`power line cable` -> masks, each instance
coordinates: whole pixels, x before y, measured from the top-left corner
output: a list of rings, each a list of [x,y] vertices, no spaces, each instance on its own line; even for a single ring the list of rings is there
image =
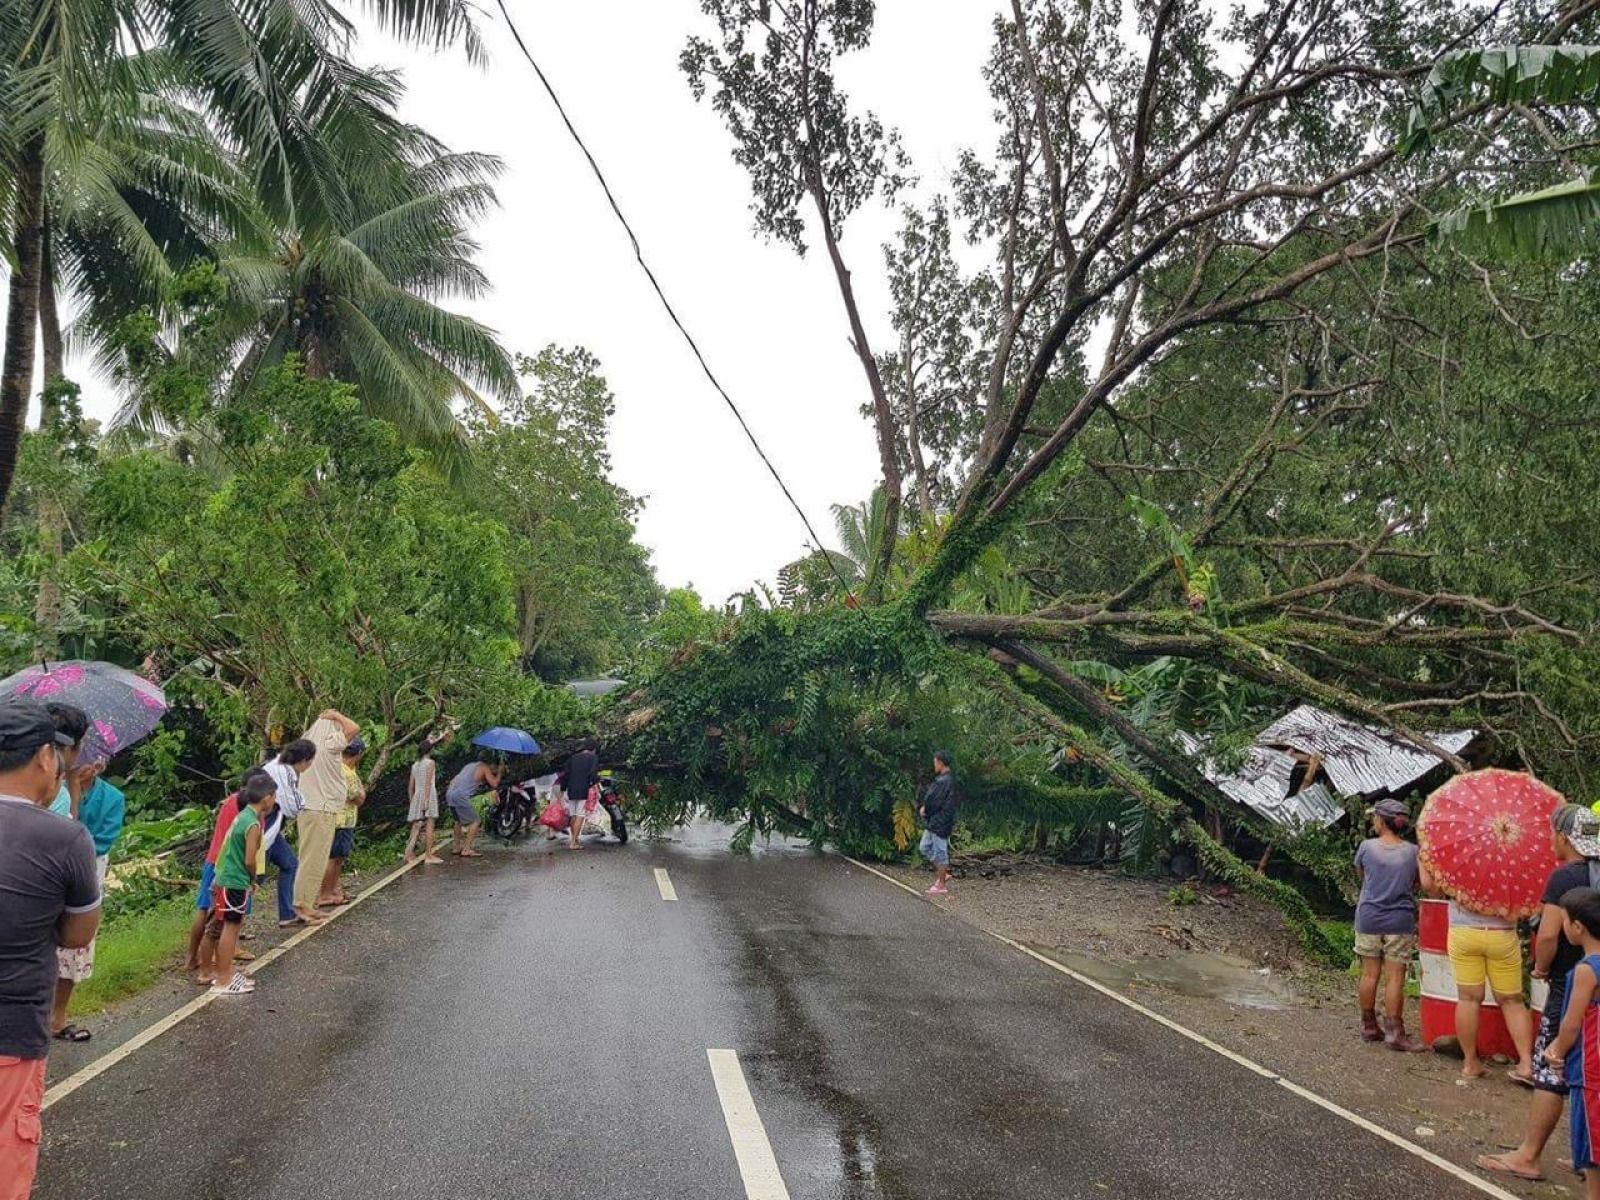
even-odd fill
[[[705,376],[733,414],[749,442],[802,522],[808,534],[848,597],[853,598],[853,590],[840,572],[831,552],[826,549],[805,512],[760,444],[735,402],[717,378],[695,340],[678,315],[644,256],[639,239],[622,211],[602,170],[573,123],[552,84],[526,45],[503,0],[497,0],[499,10],[519,49],[548,95],[571,137],[582,153],[602,189],[612,211],[627,235],[638,263],[667,314],[691,350]]]

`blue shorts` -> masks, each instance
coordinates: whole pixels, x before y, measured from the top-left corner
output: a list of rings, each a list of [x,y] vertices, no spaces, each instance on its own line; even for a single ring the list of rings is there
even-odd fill
[[[949,861],[949,840],[938,835],[929,830],[924,832],[919,847],[921,853],[927,861],[937,866],[948,865]]]
[[[354,833],[354,827],[336,829],[329,854],[330,858],[344,859],[348,858],[353,847]]]
[[[204,865],[195,904],[197,910],[209,912],[212,906],[212,889],[214,884],[215,868],[213,863],[207,862]]]
[[[1569,1118],[1573,1169],[1581,1176],[1585,1171],[1597,1168],[1594,1154],[1593,1136],[1595,1124],[1600,1124],[1600,1091],[1586,1087],[1572,1087],[1570,1093]]]

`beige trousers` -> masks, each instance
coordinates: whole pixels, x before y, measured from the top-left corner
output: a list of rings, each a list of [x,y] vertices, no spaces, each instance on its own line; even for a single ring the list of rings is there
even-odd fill
[[[319,898],[323,878],[328,862],[339,814],[303,809],[297,819],[299,868],[296,876],[293,901],[296,909],[314,909]]]

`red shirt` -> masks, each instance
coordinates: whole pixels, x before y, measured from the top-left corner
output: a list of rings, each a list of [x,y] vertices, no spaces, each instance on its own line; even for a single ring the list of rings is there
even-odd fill
[[[215,826],[205,862],[214,866],[220,853],[222,845],[230,829],[240,810],[238,793],[232,793],[224,800],[219,808]]]

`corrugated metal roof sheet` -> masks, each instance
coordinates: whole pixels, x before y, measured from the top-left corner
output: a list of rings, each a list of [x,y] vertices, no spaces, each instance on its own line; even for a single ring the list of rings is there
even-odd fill
[[[1295,829],[1310,824],[1327,827],[1343,814],[1325,787],[1317,784],[1294,795],[1289,794],[1291,778],[1298,764],[1293,756],[1280,750],[1258,745],[1251,747],[1242,766],[1234,773],[1225,773],[1218,770],[1213,760],[1205,756],[1206,744],[1190,734],[1179,734],[1179,740],[1189,754],[1201,759],[1200,770],[1226,795],[1279,825]]]
[[[1235,772],[1220,772],[1207,754],[1207,743],[1190,734],[1178,734],[1185,751],[1199,760],[1201,772],[1229,797],[1276,823],[1291,828],[1312,824],[1326,827],[1339,819],[1343,812],[1329,788],[1320,782],[1290,796],[1291,779],[1300,760],[1290,751],[1321,756],[1322,772],[1340,796],[1402,790],[1441,764],[1438,758],[1395,736],[1360,725],[1310,705],[1302,705],[1265,729],[1247,753],[1244,764]],[[1458,754],[1476,737],[1476,730],[1463,730],[1434,735],[1433,740],[1443,748]]]
[[[1324,771],[1340,794],[1351,795],[1400,791],[1440,765],[1440,759],[1405,740],[1345,719],[1310,705],[1301,705],[1267,728],[1257,739],[1257,745],[1291,749],[1321,756]],[[1435,734],[1431,740],[1452,753],[1460,753],[1476,736],[1474,729]]]

